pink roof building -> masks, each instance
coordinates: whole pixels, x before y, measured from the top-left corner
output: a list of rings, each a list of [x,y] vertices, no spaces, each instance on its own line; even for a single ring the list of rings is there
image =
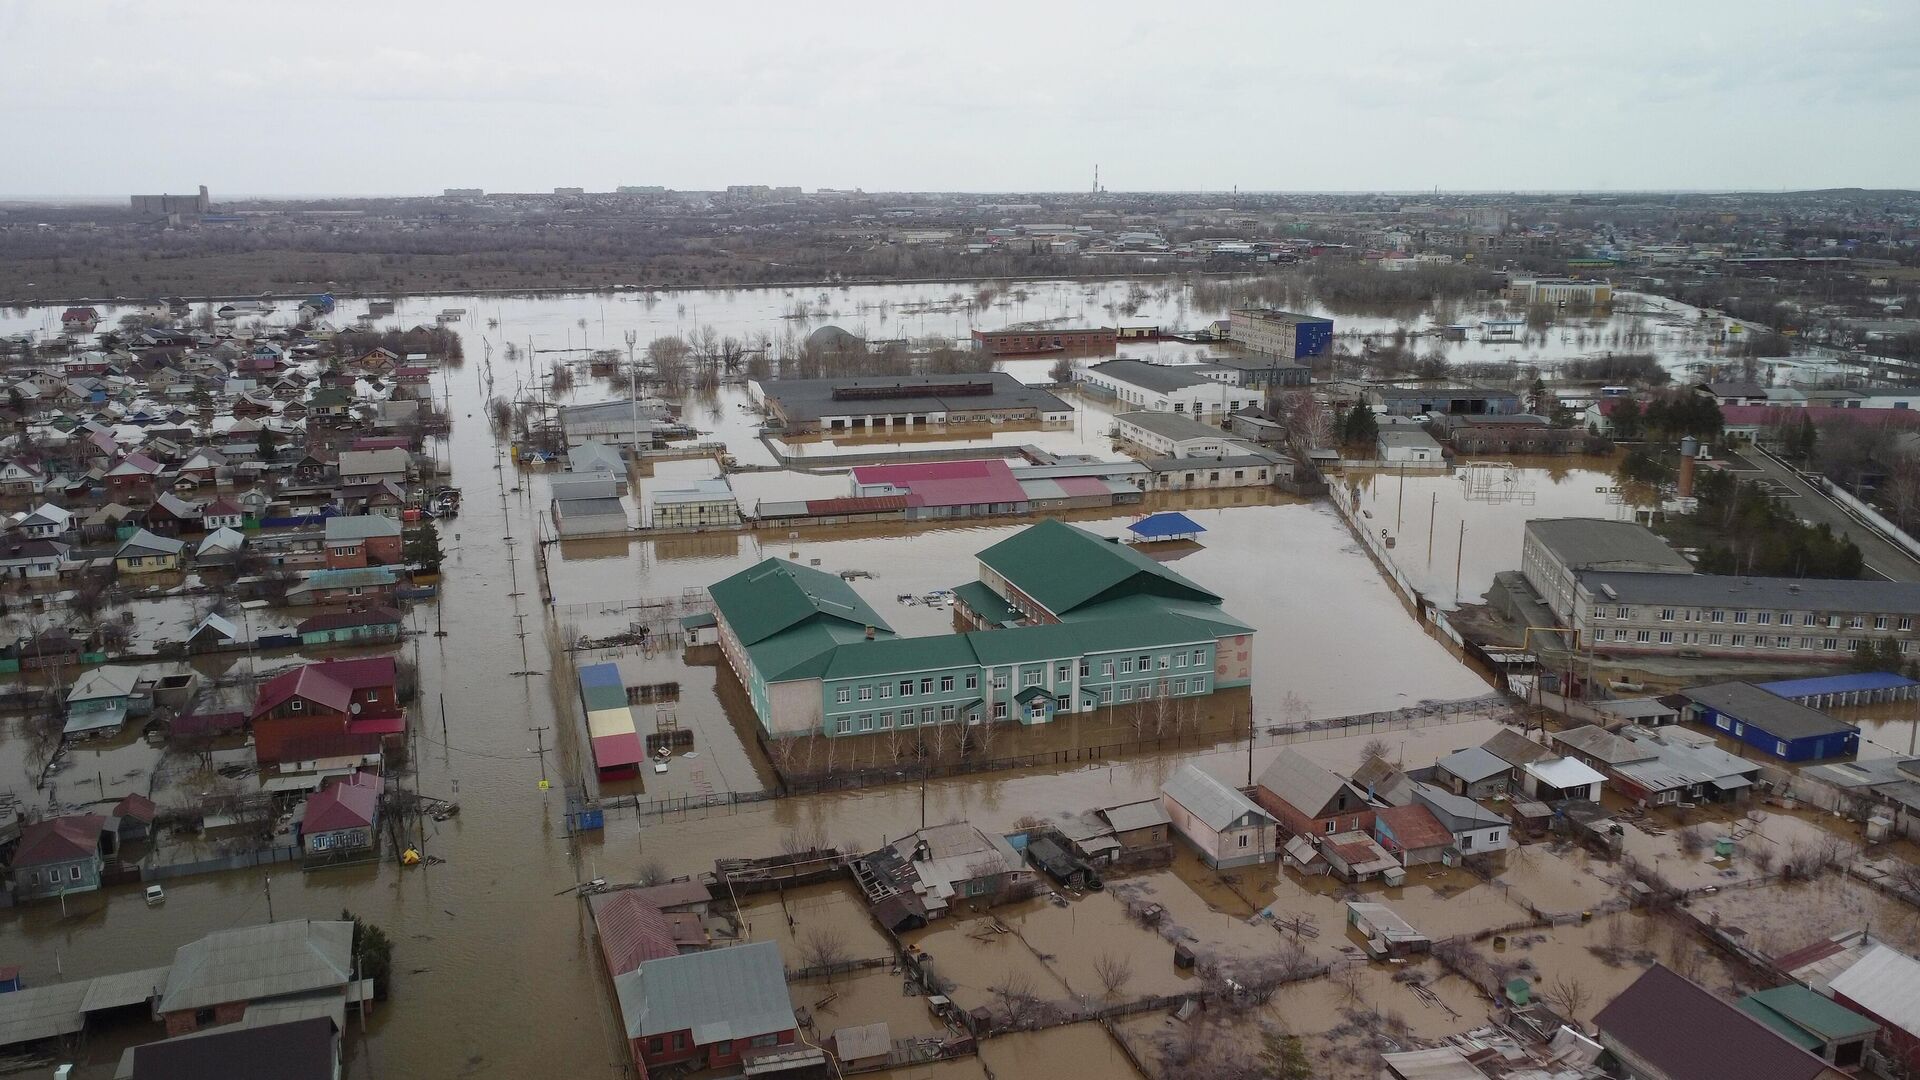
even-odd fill
[[[916,514],[915,509],[964,508],[971,513],[1016,512],[1026,509],[1029,499],[1003,459],[982,459],[887,465],[863,466],[852,469],[856,497],[906,495],[909,517],[938,516]]]

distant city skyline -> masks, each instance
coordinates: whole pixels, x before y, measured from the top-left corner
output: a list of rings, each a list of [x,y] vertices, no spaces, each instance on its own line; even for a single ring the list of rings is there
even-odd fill
[[[1591,12],[1491,4],[1214,6],[979,4],[933,19],[921,9],[782,5],[688,9],[591,2],[558,12],[502,3],[336,3],[320,21],[306,8],[215,0],[127,5],[107,0],[28,0],[0,9],[0,38],[12,47],[0,73],[16,152],[0,163],[0,198],[126,195],[211,188],[216,201],[246,194],[435,194],[449,186],[511,192],[653,184],[688,191],[751,183],[891,191],[1066,192],[1090,190],[1096,162],[1103,186],[1115,192],[1459,192],[1696,191],[1919,187],[1920,23],[1909,3],[1619,3]]]

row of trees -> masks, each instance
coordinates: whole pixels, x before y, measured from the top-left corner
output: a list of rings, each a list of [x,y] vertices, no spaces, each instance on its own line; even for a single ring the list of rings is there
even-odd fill
[[[1759,484],[1737,479],[1723,470],[1705,470],[1696,482],[1697,518],[1717,530],[1722,540],[1705,547],[1698,564],[1701,573],[1730,575],[1739,574],[1835,579],[1857,579],[1865,567],[1862,554],[1849,538],[1835,534],[1825,523],[1810,527]]]
[[[1712,398],[1686,391],[1675,391],[1653,396],[1644,406],[1631,397],[1619,400],[1609,417],[1614,435],[1619,439],[1652,438],[1676,439],[1690,435],[1703,440],[1717,439],[1724,427],[1724,418],[1719,406]]]

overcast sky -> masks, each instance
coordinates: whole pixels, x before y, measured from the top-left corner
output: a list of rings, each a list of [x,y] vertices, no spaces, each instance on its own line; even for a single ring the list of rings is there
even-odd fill
[[[1194,2],[741,3],[197,0],[0,0],[0,113],[12,146],[0,159],[0,194],[118,195],[211,187],[216,198],[246,193],[435,193],[450,185],[511,192],[645,183],[694,190],[748,182],[896,190],[1087,190],[1096,162],[1110,190],[1542,189],[1920,187],[1920,7],[1911,0],[1852,2],[1363,3],[1358,0]]]

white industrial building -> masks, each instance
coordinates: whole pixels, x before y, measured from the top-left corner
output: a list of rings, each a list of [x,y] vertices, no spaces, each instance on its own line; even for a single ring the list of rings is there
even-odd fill
[[[1101,362],[1076,370],[1076,381],[1114,396],[1121,402],[1141,411],[1173,413],[1202,417],[1226,415],[1258,407],[1261,395],[1257,389],[1244,387],[1183,367],[1151,364],[1140,360],[1120,359]]]

